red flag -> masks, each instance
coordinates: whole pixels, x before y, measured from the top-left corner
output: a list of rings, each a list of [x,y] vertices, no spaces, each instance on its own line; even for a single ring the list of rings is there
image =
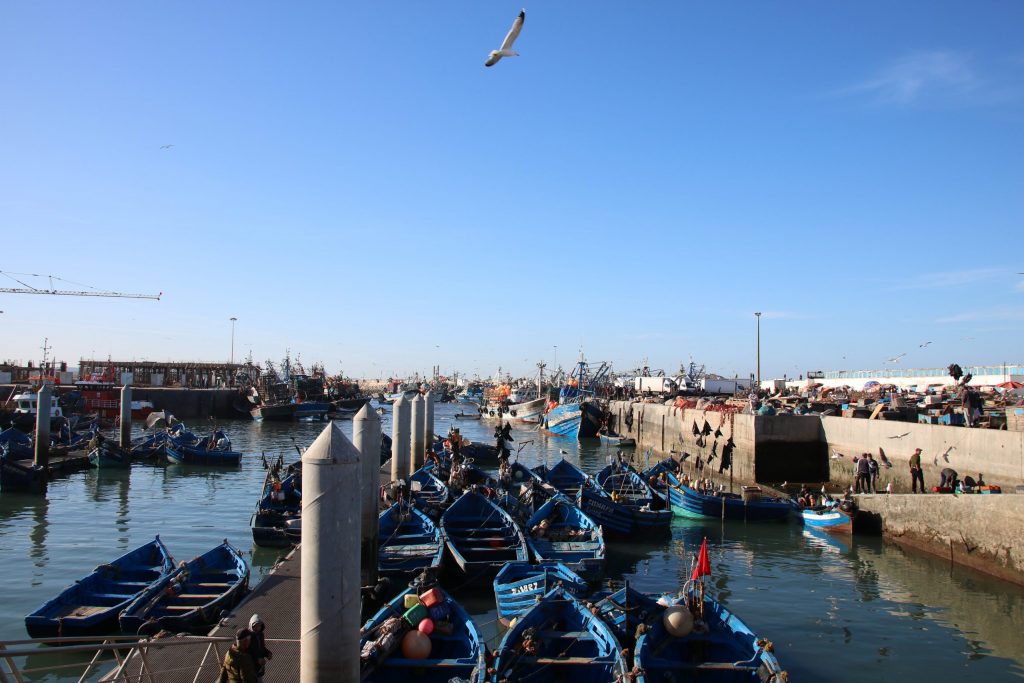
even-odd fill
[[[702,576],[711,576],[711,569],[707,549],[706,536],[703,540],[699,553],[698,559],[690,580],[696,580]]]

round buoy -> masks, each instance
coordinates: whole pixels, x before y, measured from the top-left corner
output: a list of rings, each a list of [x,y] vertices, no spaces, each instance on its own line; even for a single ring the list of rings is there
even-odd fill
[[[693,630],[694,620],[692,613],[685,606],[671,606],[666,609],[663,616],[663,624],[667,632],[674,637],[682,637],[688,635]]]
[[[429,636],[433,632],[434,628],[434,623],[432,619],[428,618],[423,618],[419,623],[418,627],[418,631],[423,634]]]
[[[402,652],[405,658],[412,659],[424,659],[428,658],[431,652],[432,646],[430,638],[426,635],[418,630],[411,630],[403,637],[401,645]]]
[[[517,469],[514,473],[513,477],[517,480],[522,480],[525,475],[522,471]]]

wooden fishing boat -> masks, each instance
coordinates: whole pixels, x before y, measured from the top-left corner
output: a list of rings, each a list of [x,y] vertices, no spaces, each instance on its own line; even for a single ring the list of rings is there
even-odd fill
[[[454,415],[453,414],[453,418],[459,420],[481,420],[481,413],[458,413]]]
[[[301,539],[301,461],[293,463],[282,469],[277,467],[271,468],[265,479],[260,498],[250,520],[250,524],[254,543],[262,547],[286,547],[298,543]]]
[[[209,437],[200,438],[183,429],[169,437],[165,445],[165,450],[168,460],[173,463],[186,464],[224,466],[239,466],[243,453],[231,451],[231,443],[224,432],[220,430],[213,432]]]
[[[25,617],[26,628],[31,638],[44,638],[116,634],[119,628],[118,616],[127,606],[148,588],[174,570],[174,561],[158,535],[154,540],[127,553],[107,564],[99,565],[89,574],[65,589],[59,594]]]
[[[540,506],[526,524],[525,533],[528,547],[537,561],[557,561],[589,581],[601,578],[605,561],[605,544],[601,527],[563,495],[559,494]]]
[[[405,503],[395,503],[379,514],[378,551],[378,574],[383,577],[396,577],[407,581],[427,567],[436,569],[440,567],[444,551],[444,543],[440,530],[429,517],[415,507]]]
[[[577,598],[582,598],[588,594],[589,588],[586,581],[562,563],[553,561],[542,561],[536,564],[525,562],[508,562],[498,572],[493,583],[499,622],[506,626],[529,609],[554,588],[561,586]]]
[[[567,496],[571,499],[575,499],[581,487],[592,485],[592,481],[590,477],[575,465],[574,465],[563,458],[550,469],[543,464],[532,469],[542,480]]]
[[[581,510],[601,525],[605,532],[623,535],[668,533],[673,515],[666,499],[652,489],[637,472],[609,464],[596,477],[599,487],[587,487],[578,492],[577,503]]]
[[[598,435],[602,443],[617,447],[636,447],[636,442],[635,438],[622,436],[610,431],[605,432],[599,432]]]
[[[701,597],[697,590],[690,588],[684,596],[673,602],[672,608],[685,610],[688,614],[677,615],[675,619],[655,618],[636,643],[634,661],[638,673],[637,683],[658,683],[669,680],[780,682],[788,679],[773,652],[773,646],[769,641],[759,638],[734,614],[708,595]],[[668,614],[662,607],[661,617]],[[669,625],[675,633],[669,633]]]
[[[695,518],[710,518],[752,521],[783,521],[788,518],[791,508],[790,502],[781,498],[743,495],[723,491],[703,492],[681,483],[670,485],[681,493],[679,507],[674,504],[673,509],[683,516]]]
[[[130,468],[132,459],[132,451],[121,448],[111,440],[104,440],[97,445],[88,455],[89,462],[92,467],[103,469],[114,468]]]
[[[827,505],[810,508],[801,508],[794,503],[794,507],[806,527],[835,534],[852,534],[853,530],[852,501],[849,505],[835,501],[830,501]]]
[[[485,654],[486,648],[480,630],[465,609],[440,588],[436,586],[419,594],[411,587],[402,592],[367,621],[361,629],[360,650],[360,680],[367,683],[407,683],[411,678],[420,683],[448,683],[453,679],[478,683],[484,683],[486,672]],[[429,619],[433,630],[425,636],[429,639],[429,649],[424,657],[415,659],[404,656],[401,646],[402,639],[417,629],[423,619]]]
[[[628,667],[622,656],[618,642],[606,625],[563,588],[559,587],[554,589],[520,617],[516,624],[506,633],[496,653],[494,664],[495,681],[515,682],[569,680],[585,683],[626,680]]]
[[[471,580],[490,578],[508,561],[528,561],[528,551],[522,531],[509,515],[492,501],[475,492],[466,492],[441,516],[441,528],[448,549],[458,568]]]
[[[250,570],[241,553],[225,540],[222,544],[182,565],[147,588],[124,609],[119,620],[122,630],[129,634],[151,635],[162,629],[176,633],[200,630],[219,619],[223,611],[228,610],[238,603],[247,591]]]
[[[131,449],[132,458],[136,459],[157,458],[164,454],[164,449],[167,439],[167,434],[164,430],[143,438],[133,443]]]
[[[436,476],[432,465],[427,465],[414,472],[410,477],[411,496],[416,505],[422,510],[431,514],[442,511],[447,508],[450,496],[447,484]]]
[[[603,591],[592,596],[592,605],[597,615],[612,631],[622,646],[632,651],[635,644],[637,629],[642,625],[648,626],[655,619],[659,618],[669,601],[662,596],[643,593],[632,588],[628,583],[622,588],[613,592]]]

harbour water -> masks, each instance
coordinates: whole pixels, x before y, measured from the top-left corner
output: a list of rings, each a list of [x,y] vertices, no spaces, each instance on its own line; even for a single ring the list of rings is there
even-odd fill
[[[774,641],[777,655],[793,681],[930,681],[966,678],[995,681],[1024,679],[1024,590],[872,538],[857,537],[842,543],[807,533],[799,524],[749,524],[674,520],[671,538],[656,542],[609,542],[607,576],[627,580],[640,590],[674,592],[686,581],[694,554],[705,536],[709,543],[714,594],[757,633]],[[280,552],[253,547],[248,521],[264,478],[260,454],[297,459],[295,447],[308,445],[325,426],[321,423],[254,423],[239,421],[224,425],[237,449],[247,453],[239,469],[135,465],[131,471],[84,471],[53,481],[46,497],[0,493],[0,642],[26,638],[23,616],[96,566],[159,534],[177,559],[189,559],[225,539],[245,551],[252,564],[254,585],[269,570]],[[573,440],[546,438],[527,428],[515,428],[516,445],[531,439],[519,457],[527,465],[566,457],[592,472],[602,468],[614,450],[596,443],[579,446]],[[437,405],[435,432],[444,434],[453,423],[472,440],[490,443],[493,423],[452,420],[463,406]],[[499,633],[492,594],[482,591],[456,593],[496,645]],[[47,649],[28,666],[50,665],[71,658]],[[29,675],[29,680],[77,680],[77,674]],[[273,672],[273,680],[298,680],[284,672]],[[264,615],[273,637],[273,615]],[[350,435],[352,422],[341,422],[342,429]],[[204,426],[194,422],[189,427],[200,433]],[[389,433],[389,412],[382,418]]]

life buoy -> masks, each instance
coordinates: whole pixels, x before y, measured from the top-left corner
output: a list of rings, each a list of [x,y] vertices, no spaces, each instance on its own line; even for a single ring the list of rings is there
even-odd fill
[[[515,410],[510,410],[509,413],[512,417],[516,417],[517,415],[517,411]]]

